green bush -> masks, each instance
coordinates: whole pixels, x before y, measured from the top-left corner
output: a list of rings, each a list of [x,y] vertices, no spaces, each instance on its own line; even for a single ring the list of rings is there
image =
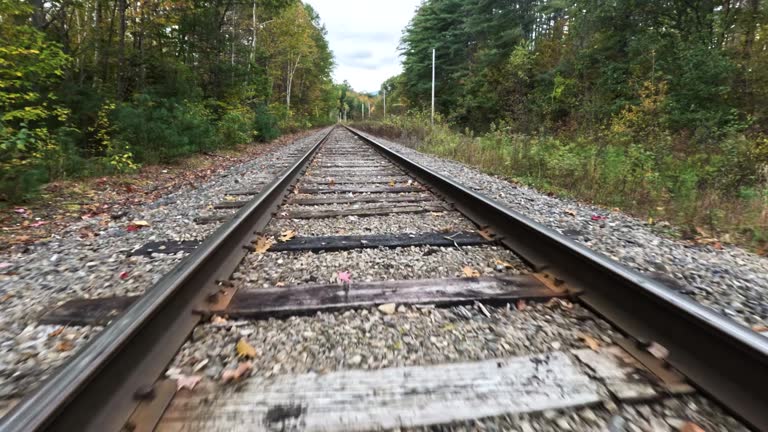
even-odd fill
[[[247,110],[240,108],[238,109],[228,110],[222,117],[217,126],[218,144],[223,147],[231,147],[252,142],[253,136],[254,118]]]
[[[143,163],[166,163],[183,156],[198,152],[211,150],[216,147],[215,131],[210,114],[199,104],[188,102],[177,103],[167,100],[155,100],[147,95],[137,95],[132,103],[119,105],[114,111],[115,139],[126,144],[133,150],[136,162]]]
[[[278,119],[270,110],[266,104],[260,104],[255,107],[254,126],[257,140],[264,142],[280,137],[281,131],[278,125]]]

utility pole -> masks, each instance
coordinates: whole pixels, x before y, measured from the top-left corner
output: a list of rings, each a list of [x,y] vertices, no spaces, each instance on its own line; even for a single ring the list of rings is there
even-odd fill
[[[435,50],[433,47],[432,54],[432,85],[431,108],[431,123],[434,124],[435,102]]]
[[[383,92],[383,117],[386,117],[386,89],[384,89]]]

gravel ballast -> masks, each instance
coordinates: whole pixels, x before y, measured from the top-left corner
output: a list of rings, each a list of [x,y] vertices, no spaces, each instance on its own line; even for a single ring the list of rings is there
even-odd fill
[[[157,255],[153,258],[128,256],[131,251],[150,241],[203,239],[217,228],[217,224],[199,225],[193,222],[193,218],[210,211],[209,206],[223,200],[227,192],[257,187],[268,182],[320,138],[328,129],[312,133],[261,157],[223,171],[211,181],[196,188],[186,188],[144,206],[138,206],[115,218],[92,218],[73,225],[54,238],[0,255],[2,266],[0,278],[0,399],[16,397],[28,392],[54,367],[73,354],[101,329],[85,327],[60,329],[54,326],[41,326],[36,323],[39,316],[61,303],[74,298],[140,294],[173,268],[184,257],[183,253],[172,255]],[[144,221],[149,225],[133,231],[128,228],[134,221]]]
[[[530,188],[513,184],[457,162],[421,153],[403,145],[374,136],[365,134],[397,152],[466,186],[500,202],[544,225],[554,229],[583,244],[635,270],[648,273],[703,304],[750,327],[768,324],[768,259],[745,251],[737,247],[726,246],[721,251],[708,245],[695,245],[660,234],[648,223],[622,213],[568,199],[551,197]],[[605,220],[592,220],[592,216],[603,216]]]

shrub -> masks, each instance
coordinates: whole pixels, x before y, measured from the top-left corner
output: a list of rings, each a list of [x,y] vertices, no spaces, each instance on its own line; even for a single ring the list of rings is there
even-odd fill
[[[210,115],[201,105],[185,101],[180,104],[166,100],[155,100],[147,95],[137,95],[131,104],[120,104],[114,112],[115,139],[131,148],[138,163],[166,163],[186,155],[215,148],[216,138]]]
[[[253,139],[254,116],[249,113],[246,109],[239,108],[226,111],[217,125],[218,142],[221,147],[230,147],[248,143]]]

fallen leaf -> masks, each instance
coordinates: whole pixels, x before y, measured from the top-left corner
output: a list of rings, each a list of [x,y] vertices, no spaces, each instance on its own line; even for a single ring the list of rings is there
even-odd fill
[[[12,293],[8,293],[1,297],[0,298],[0,303],[4,303],[5,302],[14,296],[13,295]]]
[[[495,264],[502,266],[506,268],[514,268],[514,265],[505,261],[499,260],[500,259],[496,259],[495,262]]]
[[[58,343],[55,347],[56,350],[60,352],[64,352],[72,350],[74,347],[73,343],[65,340]]]
[[[607,218],[606,216],[598,215],[592,215],[591,218],[591,220],[596,221],[606,220]]]
[[[125,271],[124,271],[119,274],[119,278],[123,280],[127,279],[129,277],[129,273]]]
[[[50,333],[49,332],[48,337],[55,337],[59,335],[64,331],[64,327],[63,326],[56,329]]]
[[[256,349],[248,343],[245,339],[241,338],[236,345],[236,349],[238,357],[242,357],[255,358],[257,354]]]
[[[752,327],[752,330],[759,333],[768,333],[768,326],[764,325],[756,325]]]
[[[519,310],[523,310],[527,308],[526,301],[521,299],[516,302],[516,309]]]
[[[4,270],[5,269],[13,266],[13,264],[9,262],[0,262],[0,270]]]
[[[38,227],[43,226],[49,223],[46,221],[38,221],[29,225],[29,227]]]
[[[184,375],[178,375],[176,379],[177,391],[187,388],[192,391],[196,385],[201,381],[202,377],[195,375],[190,376]]]
[[[651,225],[654,224],[654,220],[652,216],[651,218],[649,215],[647,222],[647,224]]]
[[[230,202],[237,201],[238,198],[234,196],[228,195],[227,194],[224,198],[224,200]]]
[[[274,240],[270,237],[263,236],[259,236],[255,241],[254,252],[262,254],[264,253],[274,244]]]
[[[328,185],[330,186],[334,186],[336,182],[335,182],[334,178],[329,178]]]
[[[215,325],[229,324],[228,323],[228,321],[224,318],[220,316],[216,315],[213,315],[211,319],[211,323]]]
[[[480,275],[478,271],[473,269],[469,266],[465,266],[462,268],[462,272],[464,276],[469,278],[474,277],[479,277]]]
[[[566,209],[564,212],[569,215],[572,216],[576,217],[576,211],[571,209]]]
[[[705,432],[703,428],[692,422],[685,422],[687,423],[683,424],[679,431],[682,432]]]
[[[594,338],[588,335],[579,333],[579,336],[584,342],[588,347],[594,351],[598,351],[600,346],[600,343]]]
[[[343,283],[345,282],[347,283],[351,283],[351,274],[352,273],[344,271],[346,272],[338,272],[337,276],[339,281]]]
[[[481,236],[485,239],[489,241],[490,241],[494,240],[492,231],[489,230],[491,229],[486,228],[485,229],[479,230],[478,233]]]
[[[142,220],[136,220],[138,221],[134,221],[130,224],[140,227],[147,227],[151,225],[146,221]]]
[[[280,234],[279,241],[284,242],[288,241],[292,239],[296,236],[296,231],[294,230],[288,230],[284,231]]]
[[[393,180],[392,180],[389,182],[389,186],[392,187],[396,186],[395,185],[395,181]]]
[[[239,363],[236,369],[230,369],[222,371],[221,380],[224,384],[230,381],[236,381],[240,379],[249,375],[253,367],[252,362],[243,362]]]

